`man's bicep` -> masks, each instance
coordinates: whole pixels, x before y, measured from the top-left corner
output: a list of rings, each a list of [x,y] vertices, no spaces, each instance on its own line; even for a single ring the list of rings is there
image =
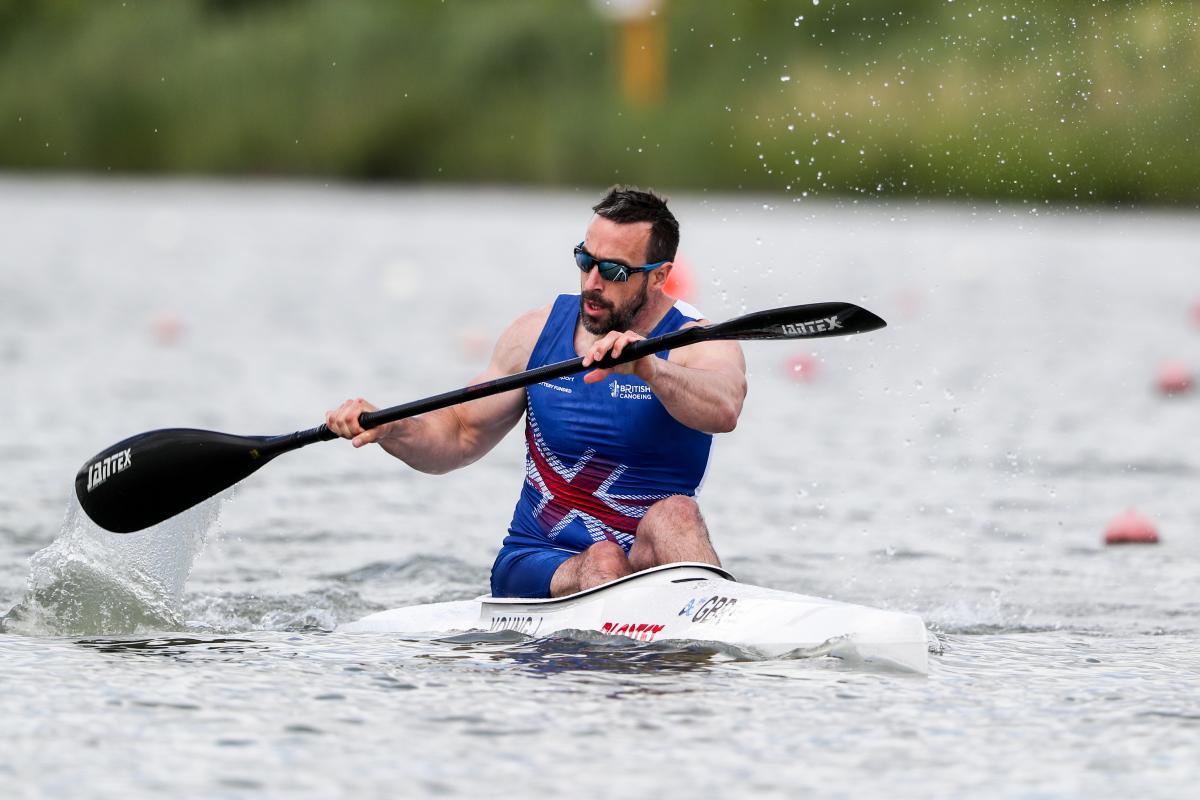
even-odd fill
[[[717,372],[744,377],[746,368],[744,355],[740,344],[735,341],[713,341],[698,343],[676,351],[678,357],[671,359],[681,366],[696,369]]]
[[[459,405],[455,409],[465,433],[472,438],[482,438],[497,441],[519,420],[525,408],[525,389],[517,389]],[[505,377],[512,373],[490,367],[471,381],[472,385]]]
[[[460,405],[456,409],[460,424],[468,437],[490,448],[519,420],[525,409],[525,389],[518,389]],[[487,368],[472,380],[473,384],[499,379],[524,371],[549,309],[540,309],[524,315],[511,324],[498,339]]]

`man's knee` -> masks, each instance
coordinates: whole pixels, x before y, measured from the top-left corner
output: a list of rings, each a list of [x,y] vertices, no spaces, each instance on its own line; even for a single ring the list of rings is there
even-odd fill
[[[689,496],[677,495],[662,499],[649,508],[638,527],[635,542],[630,552],[630,561],[636,571],[663,564],[690,561],[709,563],[719,565],[719,560],[711,544],[708,532],[695,499]]]
[[[674,495],[658,501],[650,507],[640,523],[638,532],[642,534],[642,527],[663,525],[677,529],[694,527],[696,522],[702,520],[698,504],[694,498],[686,495]]]
[[[588,568],[595,570],[607,572],[621,572],[628,569],[628,559],[623,548],[615,542],[606,540],[592,544],[584,553],[585,562]]]
[[[551,596],[558,597],[584,590],[628,575],[632,570],[629,560],[620,544],[609,541],[603,541],[592,545],[581,553],[564,562],[552,577],[550,588]]]

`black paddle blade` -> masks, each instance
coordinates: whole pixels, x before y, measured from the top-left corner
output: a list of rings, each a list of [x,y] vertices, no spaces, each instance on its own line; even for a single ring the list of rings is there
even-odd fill
[[[787,307],[751,313],[728,321],[710,326],[704,338],[709,339],[766,340],[815,338],[868,332],[885,327],[887,323],[875,314],[854,304],[842,302],[826,302]]]
[[[106,449],[87,462],[78,472],[75,483],[77,496],[84,511],[98,526],[115,533],[128,533],[138,531],[163,521],[225,490],[266,464],[278,451],[266,452],[272,437],[245,437],[194,429],[162,429],[133,436]]]

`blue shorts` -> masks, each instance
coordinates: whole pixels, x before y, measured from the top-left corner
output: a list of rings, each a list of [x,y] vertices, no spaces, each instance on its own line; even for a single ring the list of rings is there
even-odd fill
[[[577,553],[550,547],[535,547],[507,544],[501,549],[493,565],[491,573],[491,595],[497,597],[550,598],[551,579],[560,565]]]

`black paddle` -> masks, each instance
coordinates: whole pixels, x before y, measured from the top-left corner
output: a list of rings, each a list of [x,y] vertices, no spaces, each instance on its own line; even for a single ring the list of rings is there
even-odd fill
[[[338,438],[324,425],[312,429],[276,436],[240,436],[195,429],[162,429],[139,434],[111,446],[88,461],[76,475],[76,494],[85,513],[101,527],[118,534],[138,531],[165,520],[229,488],[281,454],[315,442]],[[752,313],[717,324],[688,328],[629,345],[618,358],[607,358],[588,366],[587,370],[630,362],[647,355],[704,341],[736,340],[803,339],[867,332],[886,326],[884,320],[855,304],[833,302],[802,305]],[[586,370],[578,357],[405,404],[361,414],[358,420],[364,429]]]

